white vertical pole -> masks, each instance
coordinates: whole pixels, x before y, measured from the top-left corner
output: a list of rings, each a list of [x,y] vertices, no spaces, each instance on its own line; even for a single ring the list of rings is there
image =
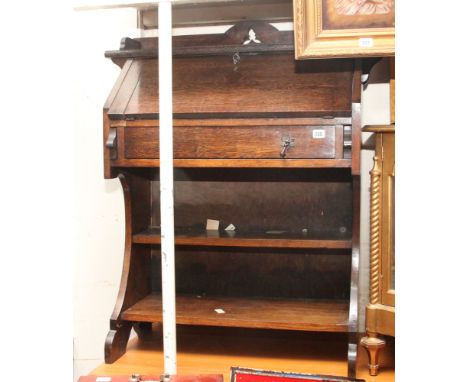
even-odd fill
[[[173,375],[177,374],[176,353],[176,312],[175,289],[175,263],[174,220],[173,149],[173,135],[172,82],[172,7],[171,0],[159,0],[158,18],[159,44],[158,50],[159,74],[159,119],[160,163],[161,243],[162,300],[163,314],[164,375]]]

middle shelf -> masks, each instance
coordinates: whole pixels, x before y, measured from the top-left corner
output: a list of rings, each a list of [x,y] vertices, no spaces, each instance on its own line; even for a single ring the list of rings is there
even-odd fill
[[[291,232],[280,230],[273,230],[262,232],[243,232],[219,230],[220,231],[212,231],[200,229],[176,229],[175,236],[175,245],[182,245],[207,246],[232,247],[252,247],[275,248],[300,248],[349,249],[353,246],[349,233],[345,232],[331,232],[326,234],[310,232]],[[160,230],[156,228],[151,228],[133,235],[133,242],[139,244],[160,244]]]

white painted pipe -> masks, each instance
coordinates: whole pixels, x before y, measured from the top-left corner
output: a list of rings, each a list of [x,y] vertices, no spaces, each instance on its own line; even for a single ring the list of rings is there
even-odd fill
[[[163,331],[164,361],[164,375],[175,375],[177,371],[176,355],[177,351],[176,342],[176,304],[175,281],[175,252],[174,229],[174,203],[173,162],[173,123],[172,94],[172,7],[171,0],[159,0],[158,18],[159,42],[158,52],[159,72],[159,120],[160,162],[160,195],[161,227],[161,261],[162,283]]]

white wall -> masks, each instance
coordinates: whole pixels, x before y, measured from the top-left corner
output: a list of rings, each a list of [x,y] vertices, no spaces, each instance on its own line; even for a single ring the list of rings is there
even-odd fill
[[[124,238],[124,222],[123,197],[118,180],[103,180],[102,130],[102,111],[103,105],[121,69],[103,56],[105,50],[118,49],[121,36],[137,36],[136,23],[136,11],[132,9],[114,9],[102,11],[88,11],[74,12],[73,16],[75,35],[72,43],[75,62],[75,71],[69,74],[73,76],[73,118],[74,134],[76,199],[75,203],[76,223],[76,254],[74,264],[74,376],[85,375],[103,361],[104,343],[109,326],[109,319],[116,299],[122,266]]]
[[[124,36],[136,36],[136,11],[129,9],[99,11],[75,12],[74,17],[76,36],[73,46],[78,70],[73,73],[74,105],[74,126],[76,191],[77,249],[74,264],[74,371],[76,377],[88,373],[103,361],[104,343],[109,327],[109,319],[118,292],[123,256],[124,217],[122,192],[117,180],[104,180],[102,170],[102,106],[119,72],[119,68],[102,55],[105,50],[118,49],[120,38]],[[364,150],[362,168],[362,247],[360,287],[361,317],[368,299],[368,260],[369,246],[368,223],[369,187],[368,174],[371,168],[372,154]],[[388,123],[388,85],[369,85],[363,96],[363,124],[376,123]],[[359,328],[364,329],[363,319]]]

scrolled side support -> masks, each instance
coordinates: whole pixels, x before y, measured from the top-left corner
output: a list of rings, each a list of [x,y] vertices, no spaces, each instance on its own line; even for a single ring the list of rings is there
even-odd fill
[[[125,353],[126,348],[131,328],[136,323],[122,319],[122,313],[151,292],[151,256],[150,247],[132,244],[133,229],[148,226],[150,217],[150,181],[144,177],[133,174],[122,174],[118,175],[123,190],[125,211],[125,240],[123,265],[119,291],[110,321],[110,329],[105,342],[105,363],[112,363]],[[136,210],[132,210],[132,202],[136,198],[140,202],[134,206]]]

